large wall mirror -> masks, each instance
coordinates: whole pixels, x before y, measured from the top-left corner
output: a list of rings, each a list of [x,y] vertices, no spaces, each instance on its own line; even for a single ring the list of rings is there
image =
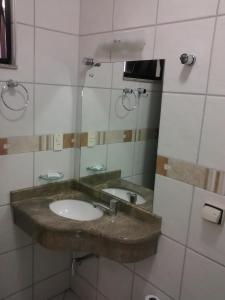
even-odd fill
[[[0,64],[7,65],[13,64],[12,63],[12,51],[11,32],[11,12],[10,1],[8,0],[0,0]]]
[[[164,60],[146,60],[144,61],[133,61],[110,63],[94,63],[86,69],[82,94],[81,154],[80,173],[81,180],[85,183],[94,185],[97,189],[101,189],[107,193],[112,194],[132,204],[139,205],[151,210],[152,205],[156,168],[156,164],[162,92],[164,64]]]

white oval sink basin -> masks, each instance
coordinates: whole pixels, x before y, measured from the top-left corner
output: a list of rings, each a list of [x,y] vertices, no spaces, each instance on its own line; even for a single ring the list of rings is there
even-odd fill
[[[112,195],[128,202],[130,202],[129,194],[131,191],[125,189],[115,188],[105,188],[107,189],[103,189],[103,191],[108,193]],[[144,204],[146,202],[144,198],[140,195],[136,193],[137,195],[137,200],[136,204],[141,205],[139,204]]]
[[[93,207],[91,204],[83,201],[71,199],[66,199],[64,200],[56,201],[50,204],[49,206],[50,210],[54,212],[56,214],[65,218],[71,219],[79,221],[90,221],[98,219],[102,217],[103,216],[103,212],[98,208]]]

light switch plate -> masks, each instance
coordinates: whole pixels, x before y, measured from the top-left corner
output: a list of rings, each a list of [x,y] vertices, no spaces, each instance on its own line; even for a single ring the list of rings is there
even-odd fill
[[[62,151],[63,149],[63,134],[61,133],[57,133],[59,134],[55,134],[54,137],[54,151]]]

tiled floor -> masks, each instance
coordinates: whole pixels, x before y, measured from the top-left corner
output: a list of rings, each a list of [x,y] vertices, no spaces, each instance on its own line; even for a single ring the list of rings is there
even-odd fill
[[[64,293],[60,295],[59,295],[53,299],[51,300],[77,300],[81,299],[79,298],[73,293],[69,291],[70,292],[65,293],[67,294],[65,296]]]

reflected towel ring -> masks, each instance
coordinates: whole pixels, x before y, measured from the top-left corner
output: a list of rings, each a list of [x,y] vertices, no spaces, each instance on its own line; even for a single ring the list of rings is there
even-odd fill
[[[137,108],[138,102],[137,96],[134,91],[133,89],[129,89],[125,88],[124,90],[123,88],[122,99],[122,106],[123,106],[125,110],[129,111],[133,111]],[[135,99],[135,104],[133,106],[129,107],[127,107],[127,106],[124,101],[125,101],[126,98],[130,100],[130,96],[129,98],[128,94],[133,94]]]
[[[6,84],[2,87],[1,94],[1,99],[3,103],[9,110],[17,112],[25,110],[28,107],[29,103],[29,94],[27,88],[22,84],[12,80],[11,78],[10,80],[6,81]],[[14,108],[9,105],[5,100],[4,97],[4,93],[8,91],[10,88],[14,88],[18,87],[19,85],[25,92],[25,102],[23,106],[18,108]]]

